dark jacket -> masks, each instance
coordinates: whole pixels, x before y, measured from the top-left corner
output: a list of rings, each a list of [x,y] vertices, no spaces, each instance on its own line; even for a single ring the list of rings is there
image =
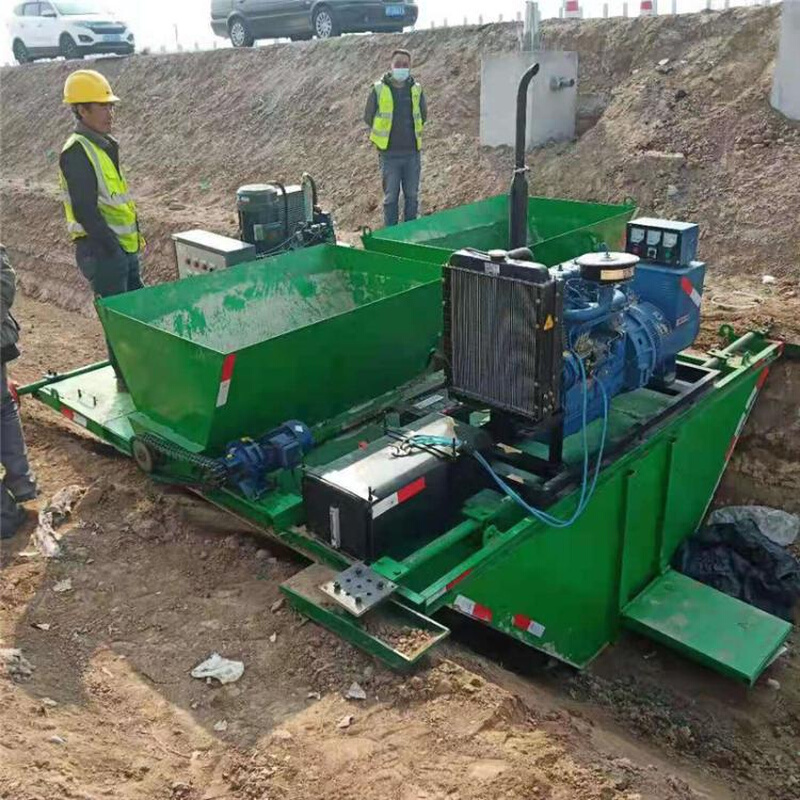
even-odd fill
[[[118,237],[110,228],[98,209],[98,186],[95,171],[83,147],[77,142],[60,155],[60,166],[66,180],[73,210],[76,219],[83,227],[87,234],[86,238],[79,239],[81,246],[90,248],[93,254],[101,258],[116,257],[122,250]],[[75,132],[89,139],[105,151],[119,170],[119,147],[115,138],[96,133],[79,121],[76,126]]]
[[[2,317],[0,321],[0,360],[5,363],[19,357],[17,343],[19,339],[19,326],[11,313],[11,308],[15,299],[16,287],[16,276],[8,258],[5,248],[0,243],[0,294]]]
[[[416,152],[418,148],[414,126],[411,93],[411,87],[416,83],[412,75],[404,84],[399,87],[391,80],[391,73],[386,73],[381,80],[391,89],[394,102],[394,114],[387,152],[398,154],[404,154]],[[364,117],[366,124],[372,128],[375,115],[378,109],[377,94],[373,84],[368,97]],[[423,123],[427,121],[427,106],[425,94],[423,90],[420,100],[420,107]]]

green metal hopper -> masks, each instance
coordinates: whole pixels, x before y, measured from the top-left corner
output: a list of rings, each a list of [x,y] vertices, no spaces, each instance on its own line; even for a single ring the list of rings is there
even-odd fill
[[[436,264],[443,264],[454,250],[467,247],[483,250],[508,249],[509,203],[507,194],[429,215],[410,222],[364,234],[362,239],[365,249]],[[613,249],[622,247],[626,223],[637,210],[634,202],[615,205],[536,197],[528,199],[528,240],[537,261],[551,266],[595,249],[604,242]]]
[[[135,428],[158,433],[194,452],[215,451],[235,437],[261,434],[289,419],[299,419],[312,426],[395,388],[424,370],[438,338],[441,325],[439,269],[433,265],[407,261],[382,254],[326,245],[98,301],[99,316],[117,357],[138,413],[132,421]]]

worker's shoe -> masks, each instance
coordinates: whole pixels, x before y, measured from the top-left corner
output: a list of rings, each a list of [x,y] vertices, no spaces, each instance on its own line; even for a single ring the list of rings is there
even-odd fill
[[[0,539],[9,539],[16,535],[22,529],[29,517],[29,512],[17,502],[3,482],[0,486],[0,491],[2,495],[0,498]]]

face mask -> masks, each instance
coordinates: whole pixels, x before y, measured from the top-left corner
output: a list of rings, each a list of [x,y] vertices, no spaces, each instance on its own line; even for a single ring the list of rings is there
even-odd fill
[[[410,72],[410,68],[392,68],[392,75],[393,79],[399,82],[405,81],[409,78]]]

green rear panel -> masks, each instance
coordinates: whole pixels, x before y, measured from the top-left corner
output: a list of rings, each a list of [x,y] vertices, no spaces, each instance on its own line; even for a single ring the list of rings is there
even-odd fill
[[[392,389],[423,371],[437,342],[441,323],[439,268],[345,247],[321,246],[99,301],[98,312],[143,420],[165,427],[202,450],[217,450],[230,440],[243,435],[258,435],[291,418],[313,425]]]
[[[508,248],[508,197],[504,195],[432,214],[407,223],[365,234],[362,239],[366,249],[438,264],[445,263],[453,251],[466,247],[483,250]],[[599,244],[606,243],[613,249],[621,246],[624,240],[625,224],[636,211],[634,204],[614,205],[535,197],[528,202],[528,239],[537,260],[550,266],[596,249]]]

